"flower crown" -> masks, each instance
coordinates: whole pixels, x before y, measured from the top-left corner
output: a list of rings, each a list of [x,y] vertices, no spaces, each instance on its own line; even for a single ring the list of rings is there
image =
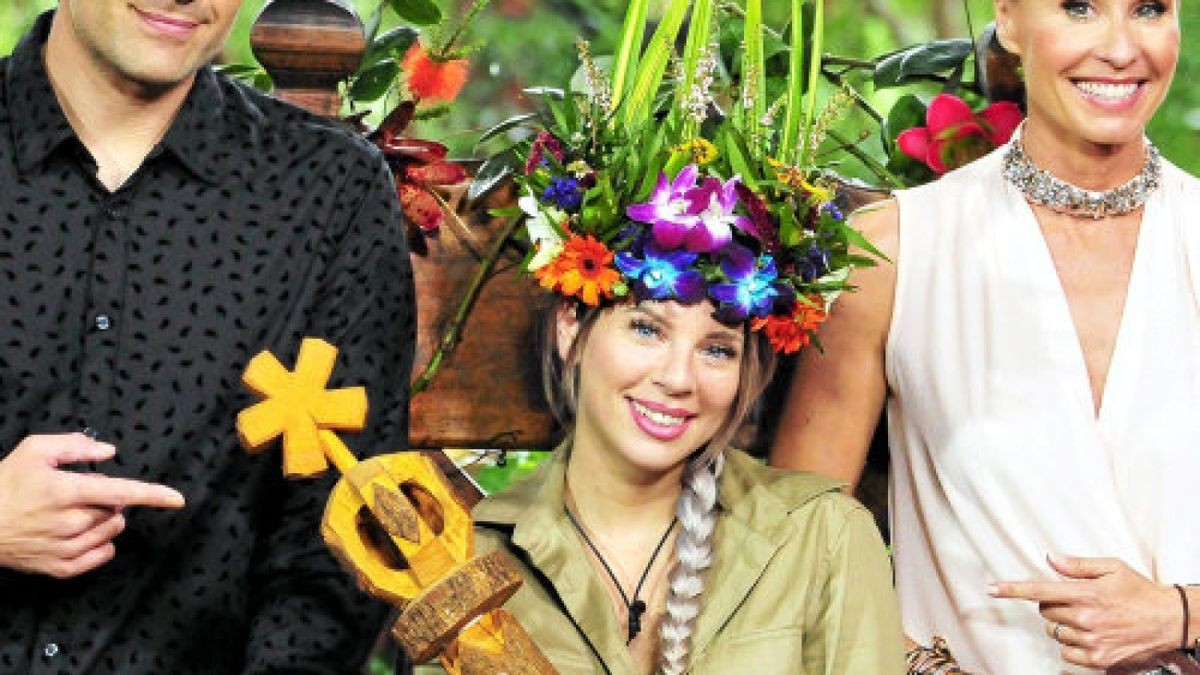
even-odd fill
[[[582,67],[574,88],[532,90],[545,100],[546,111],[519,120],[534,132],[507,152],[521,195],[519,202],[531,246],[523,265],[544,288],[593,306],[626,298],[714,303],[717,319],[731,324],[749,320],[754,330],[765,330],[775,350],[789,353],[809,344],[836,294],[845,288],[850,266],[874,264],[870,258],[849,253],[852,244],[879,255],[857,232],[847,226],[836,202],[832,180],[814,163],[815,151],[835,117],[852,102],[847,92],[837,91],[819,117],[813,117],[816,74],[801,81],[806,36],[813,53],[819,53],[819,29],[807,34],[795,24],[787,77],[769,78],[764,59],[760,1],[746,2],[743,45],[729,55],[710,42],[715,7],[712,0],[673,0],[644,53],[636,58],[631,45],[640,44],[646,0],[632,1],[618,52],[605,73],[581,42]],[[690,7],[691,16],[685,53],[671,78],[665,73],[682,19]],[[716,82],[718,72],[741,73],[741,81]],[[798,3],[793,22],[803,20]],[[767,96],[782,92],[768,107]]]

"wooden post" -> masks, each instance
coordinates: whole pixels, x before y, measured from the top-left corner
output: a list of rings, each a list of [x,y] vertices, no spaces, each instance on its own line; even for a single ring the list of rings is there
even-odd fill
[[[340,105],[336,84],[358,67],[366,48],[362,24],[347,0],[270,0],[257,17],[250,38],[254,54],[275,83],[274,96],[322,115],[337,116]]]

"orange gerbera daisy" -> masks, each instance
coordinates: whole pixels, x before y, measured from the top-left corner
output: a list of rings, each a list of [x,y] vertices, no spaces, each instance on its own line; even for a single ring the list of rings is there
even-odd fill
[[[408,51],[402,63],[402,69],[407,75],[407,84],[409,90],[415,98],[424,103],[450,103],[456,98],[466,83],[468,76],[468,60],[462,59],[436,60],[430,57],[423,47],[418,43],[414,43]]]
[[[752,331],[764,330],[773,349],[779,353],[792,354],[809,345],[814,333],[827,316],[823,301],[820,297],[809,298],[814,304],[803,302],[795,302],[791,315],[780,316],[772,315],[762,318],[754,318],[751,323]]]
[[[620,273],[612,267],[614,253],[591,235],[581,236],[572,234],[565,244],[562,252],[552,261],[533,273],[544,288],[557,291],[568,297],[579,297],[586,305],[599,306],[601,294],[606,300],[613,297],[612,286],[620,280]]]

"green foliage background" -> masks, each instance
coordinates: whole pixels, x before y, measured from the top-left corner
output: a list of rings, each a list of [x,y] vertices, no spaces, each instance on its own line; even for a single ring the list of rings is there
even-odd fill
[[[577,68],[574,41],[579,35],[592,41],[593,54],[610,53],[626,3],[622,0],[492,0],[492,5],[470,30],[470,39],[482,47],[472,55],[472,79],[450,116],[413,128],[414,133],[444,141],[459,157],[474,153],[473,141],[481,131],[531,104],[519,93],[522,87],[537,85],[562,86]],[[826,53],[865,58],[936,37],[960,37],[968,35],[968,24],[977,32],[991,18],[991,0],[964,0],[939,0],[827,0]],[[1184,44],[1175,87],[1148,131],[1167,157],[1195,174],[1200,174],[1200,87],[1192,86],[1200,77],[1200,4],[1185,2],[1181,4]],[[38,13],[56,5],[58,0],[0,0],[0,54],[7,54]],[[254,61],[248,43],[249,27],[265,0],[245,0],[223,61],[245,63]],[[885,111],[901,91],[872,92],[870,85],[857,81],[875,108]],[[864,114],[851,115],[843,123],[843,133],[853,138],[873,126]],[[786,3],[766,2],[768,24],[783,25]],[[873,156],[882,157],[882,146],[877,136],[863,140],[861,147]],[[363,17],[374,7],[374,0],[352,0]],[[865,170],[852,162],[841,168],[845,174],[867,177]],[[457,0],[437,0],[450,13]],[[931,98],[938,90],[929,86],[920,93]],[[384,26],[397,25],[395,16],[388,16]]]

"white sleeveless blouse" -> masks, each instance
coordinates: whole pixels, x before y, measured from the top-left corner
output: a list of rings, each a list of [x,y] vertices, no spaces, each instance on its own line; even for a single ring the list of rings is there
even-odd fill
[[[1001,177],[1003,148],[931,184],[898,193],[900,233],[894,313],[886,347],[891,468],[891,520],[898,590],[906,632],[921,642],[942,634],[966,669],[990,675],[1029,675],[1092,672],[1062,663],[1033,602],[991,599],[985,591],[992,580],[1058,579],[1046,561],[1046,554],[1116,557],[1160,582],[1200,583],[1200,182],[1164,161],[1163,187],[1146,204],[1124,312],[1099,414],[1095,415],[1087,372],[1062,287],[1034,215],[1019,192]]]

